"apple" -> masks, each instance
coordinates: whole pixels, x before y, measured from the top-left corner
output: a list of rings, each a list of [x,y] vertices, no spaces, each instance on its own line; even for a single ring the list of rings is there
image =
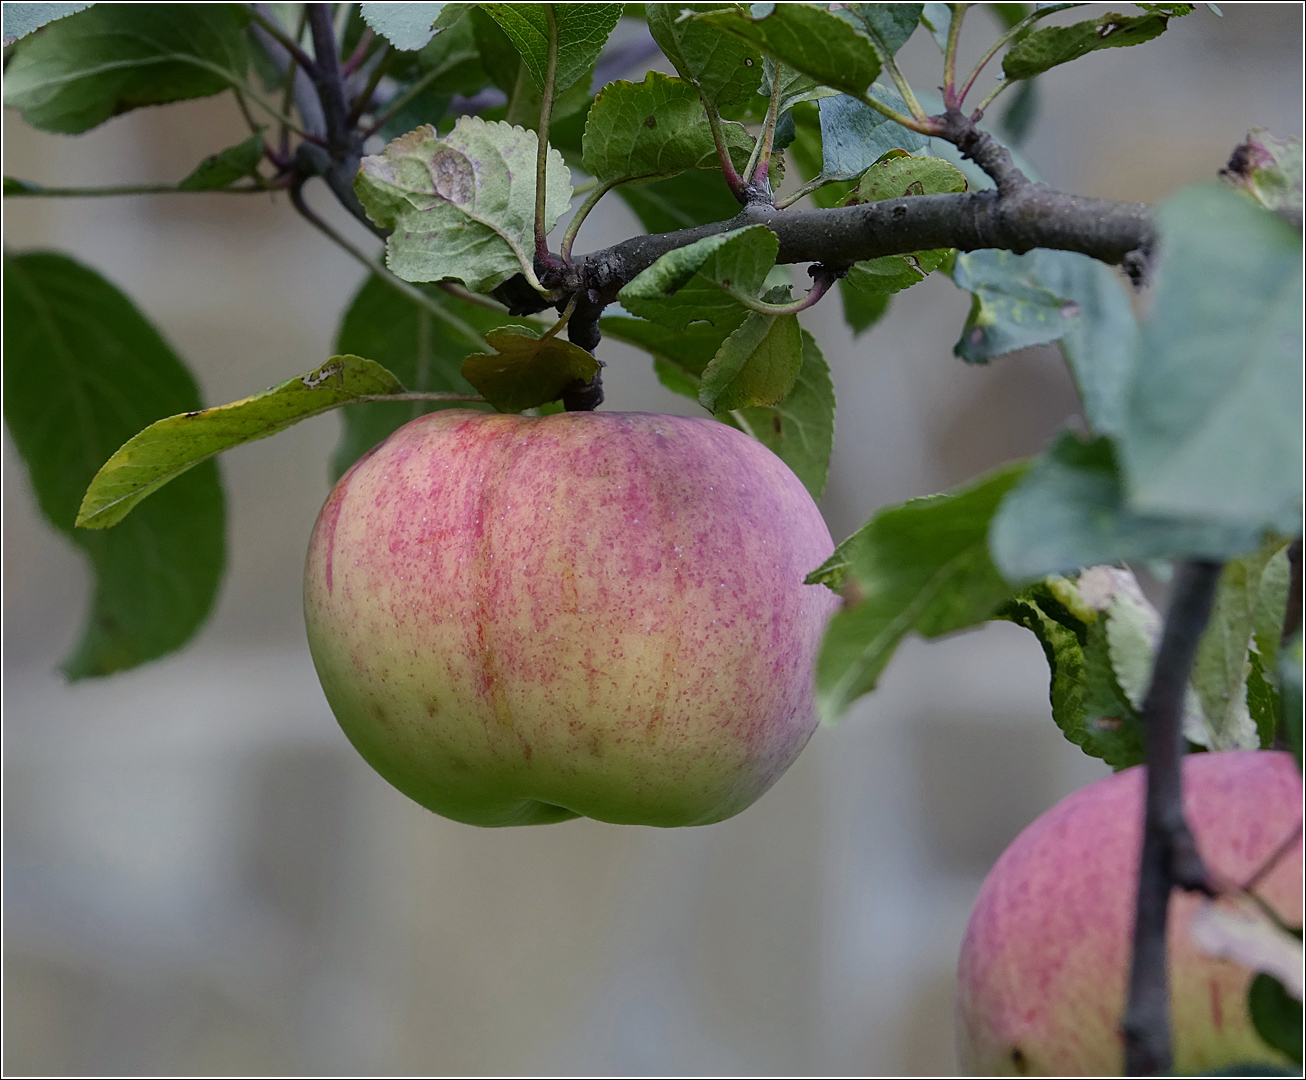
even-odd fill
[[[789,766],[815,729],[814,666],[823,627],[838,600],[826,587],[804,585],[804,577],[833,551],[829,532],[805,487],[771,451],[733,428],[709,419],[597,411],[528,417],[451,409],[422,416],[395,432],[343,475],[319,513],[304,575],[309,647],[327,699],[350,742],[388,781],[422,805],[457,821],[490,826],[553,822],[582,815],[609,822],[669,826],[707,824],[732,816],[753,803]]]
[[[958,974],[958,1041],[963,1070],[976,1075],[1119,1075],[1123,1068],[1123,1040],[1118,1030],[1125,1005],[1141,839],[1144,770],[1137,766],[1095,782],[1067,797],[1027,827],[996,862],[981,888],[963,943]],[[1255,888],[1290,926],[1302,924],[1302,781],[1291,754],[1264,750],[1190,754],[1183,760],[1184,811],[1213,880],[1243,884],[1296,832],[1297,841]],[[1198,951],[1187,929],[1199,898],[1178,891],[1172,895],[1168,935],[1176,1075],[1194,1075],[1239,1062],[1289,1063],[1257,1037],[1246,1006],[1252,972]]]

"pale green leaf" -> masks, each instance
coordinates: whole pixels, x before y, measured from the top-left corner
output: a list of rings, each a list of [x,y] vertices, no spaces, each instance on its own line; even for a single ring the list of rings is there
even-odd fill
[[[3,5],[0,35],[3,45],[7,46],[47,24],[90,7],[91,3],[19,2],[8,2]]]
[[[946,51],[952,13],[951,5],[947,3],[926,3],[922,5],[921,23],[926,26],[935,42],[941,51]]]
[[[821,144],[823,158],[820,177],[826,182],[857,178],[890,150],[899,149],[910,152],[926,148],[930,141],[926,136],[897,124],[882,113],[844,94],[819,101]],[[895,92],[876,85],[870,89],[876,99],[900,112],[906,112],[906,106]]]
[[[156,421],[125,442],[99,470],[86,490],[75,524],[87,529],[107,529],[119,523],[145,498],[200,463],[227,449],[276,434],[300,421],[361,399],[404,392],[404,386],[380,364],[354,356],[336,356],[319,368],[251,396],[225,405],[188,411]]]
[[[1130,505],[1140,512],[1197,517],[1289,533],[1300,529],[1302,477],[1302,235],[1276,214],[1256,206],[1219,184],[1189,188],[1163,203],[1155,213],[1161,240],[1152,311],[1141,327],[1120,448]]]
[[[387,242],[387,264],[396,274],[412,282],[460,280],[475,292],[486,292],[532,264],[535,199],[535,166],[537,140],[534,132],[465,115],[446,138],[438,138],[434,129],[427,125],[391,142],[381,155],[364,158],[354,187],[369,215],[377,225],[394,230]],[[548,151],[546,228],[550,230],[571,203],[571,176],[559,153]]]
[[[1266,567],[1274,556],[1286,548],[1287,540],[1277,539],[1268,542],[1252,553],[1226,563],[1221,574],[1209,620],[1198,646],[1191,677],[1201,701],[1209,738],[1203,742],[1212,749],[1257,749],[1261,744],[1260,733],[1248,710],[1248,681],[1252,673],[1252,660],[1249,651],[1254,648],[1257,610],[1260,605]],[[1283,607],[1274,604],[1274,598],[1266,596],[1266,604],[1278,607],[1279,623],[1282,627]]]
[[[461,371],[465,379],[500,412],[515,413],[558,400],[569,384],[590,382],[600,369],[598,363],[590,353],[560,336],[540,337],[527,327],[508,326],[491,330],[486,335],[487,343],[495,350],[495,354],[473,353],[466,358]]]
[[[1030,346],[1057,340],[1069,332],[1082,315],[1079,304],[1049,288],[1041,271],[1045,253],[1039,249],[1022,255],[999,249],[983,249],[972,252],[959,252],[954,265],[953,280],[959,287],[973,294],[972,310],[953,353],[971,363],[983,362],[996,356]]]
[[[102,675],[132,667],[181,648],[206,620],[215,598],[225,564],[225,517],[223,493],[215,465],[210,462],[189,473],[119,528],[107,533],[74,528],[80,500],[99,467],[121,443],[161,415],[200,407],[198,390],[186,367],[129,299],[94,271],[58,254],[34,253],[4,258],[4,417],[27,469],[40,509],[48,521],[86,554],[94,571],[95,594],[81,639],[62,667],[71,679]]]
[[[178,183],[179,190],[194,191],[213,190],[226,187],[254,172],[264,153],[262,133],[256,133],[241,142],[206,158],[186,177]]]
[[[583,141],[583,167],[602,184],[611,185],[667,178],[691,169],[708,169],[719,165],[715,142],[697,91],[684,80],[650,72],[642,83],[615,81],[605,86],[590,109]],[[731,156],[739,169],[746,164],[754,142],[741,125],[727,122],[722,125]]]
[[[1137,45],[1159,36],[1166,29],[1168,17],[1156,12],[1133,17],[1109,13],[1099,19],[1077,23],[1070,26],[1052,26],[1039,28],[1020,38],[1005,55],[1003,61],[1003,75],[1009,79],[1027,79],[1099,49]]]
[[[344,314],[335,345],[336,354],[364,355],[385,366],[411,391],[473,394],[475,390],[461,375],[462,363],[468,354],[483,347],[483,334],[510,321],[509,316],[454,298],[434,286],[423,287],[431,306],[420,305],[375,276],[369,276]],[[480,408],[484,406],[434,401],[380,401],[355,405],[341,411],[342,435],[332,459],[332,480],[337,479],[361,455],[405,423],[428,412],[449,407]]]
[[[835,394],[827,363],[809,332],[802,331],[802,364],[795,384],[783,401],[776,405],[745,408],[732,413],[719,413],[718,418],[739,427],[776,453],[799,478],[815,500],[820,498],[827,480],[834,433]]]
[[[420,51],[438,33],[461,17],[473,5],[460,3],[419,2],[389,3],[370,2],[360,4],[360,12],[367,25],[401,51]]]
[[[1097,565],[1175,557],[1223,559],[1254,549],[1260,542],[1260,531],[1203,520],[1139,514],[1127,505],[1111,440],[1100,438],[1086,442],[1067,432],[1041,457],[1005,499],[994,520],[990,540],[995,563],[1011,580],[1020,581]]]
[[[111,117],[139,107],[211,95],[243,83],[249,62],[244,30],[247,14],[239,4],[203,4],[199,5],[102,3],[47,25],[41,33],[20,40],[5,70],[3,85],[4,105],[21,110],[27,123],[46,131],[75,134],[96,126]]]
[[[880,511],[869,523],[838,546],[830,559],[806,578],[809,584],[823,583],[845,595],[845,605],[829,623],[817,665],[818,706],[825,721],[837,719],[856,698],[872,690],[901,639],[910,631],[933,638],[989,620],[1012,591],[989,557],[987,539],[990,521],[1000,501],[1028,466],[1023,462],[996,470],[956,493],[918,499]]]
[[[628,312],[679,330],[701,319],[719,326],[723,320],[739,320],[740,304],[726,288],[755,297],[774,265],[779,243],[775,234],[761,224],[708,237],[664,255],[630,281],[617,296]]]
[[[796,315],[775,315],[750,311],[742,324],[727,337],[703,374],[699,395],[700,404],[714,413],[763,405],[774,405],[783,400],[794,386],[803,361],[801,332]]]
[[[496,21],[517,48],[537,88],[543,90],[546,81],[549,38],[547,10],[551,9],[554,16],[558,40],[555,90],[561,92],[573,86],[593,68],[611,32],[621,17],[623,5],[619,3],[481,3],[480,8]]]
[[[685,11],[700,12],[719,10],[743,16],[741,5],[728,3],[666,4],[646,4],[648,27],[655,41],[683,78],[699,90],[707,104],[718,109],[747,102],[756,97],[761,80],[761,52],[757,48],[698,19],[682,17]]]
[[[734,35],[753,48],[810,77],[818,83],[854,96],[863,95],[880,72],[881,64],[875,48],[867,37],[837,15],[823,8],[801,3],[785,3],[771,6],[773,10],[759,18],[753,18],[738,9],[711,11],[694,15],[690,21],[701,21]]]

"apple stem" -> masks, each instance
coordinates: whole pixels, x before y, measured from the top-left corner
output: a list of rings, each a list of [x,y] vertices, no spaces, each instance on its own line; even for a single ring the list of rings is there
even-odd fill
[[[1128,1003],[1122,1023],[1127,1076],[1155,1075],[1171,1071],[1173,1055],[1167,953],[1167,923],[1170,894],[1173,886],[1210,893],[1208,877],[1183,814],[1181,768],[1185,745],[1182,727],[1185,694],[1196,649],[1209,617],[1222,566],[1219,562],[1194,560],[1181,564],[1151,680],[1142,710],[1146,744],[1146,796]]]

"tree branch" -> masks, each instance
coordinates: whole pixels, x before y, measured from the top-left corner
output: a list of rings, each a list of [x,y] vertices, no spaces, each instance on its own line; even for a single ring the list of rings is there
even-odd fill
[[[1168,1073],[1173,1062],[1166,934],[1170,894],[1173,887],[1210,892],[1207,875],[1183,814],[1181,768],[1184,745],[1182,726],[1184,700],[1195,652],[1207,622],[1222,567],[1219,562],[1193,561],[1181,565],[1146,698],[1142,707],[1146,744],[1146,798],[1128,1002],[1123,1020],[1126,1073],[1132,1076]]]

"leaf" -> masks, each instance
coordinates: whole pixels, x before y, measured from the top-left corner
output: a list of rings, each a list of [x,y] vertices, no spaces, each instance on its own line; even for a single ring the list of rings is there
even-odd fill
[[[1009,79],[1027,79],[1099,49],[1137,45],[1157,37],[1166,29],[1168,17],[1157,12],[1132,17],[1109,13],[1099,19],[1081,22],[1068,26],[1048,26],[1032,31],[1015,43],[1003,58],[1003,75]]]
[[[1049,289],[1040,274],[1043,252],[1037,250],[1023,255],[997,249],[982,249],[974,252],[958,252],[952,278],[958,287],[973,293],[972,309],[953,353],[968,362],[981,363],[995,356],[1059,339],[1067,333],[1082,313],[1079,305]]]
[[[120,443],[161,414],[199,407],[198,389],[183,364],[127,297],[93,270],[52,252],[4,258],[4,405],[6,422],[27,468],[41,511],[49,522],[88,555],[95,575],[95,595],[82,638],[62,667],[70,679],[78,679],[130,668],[180,648],[192,637],[211,610],[224,569],[224,497],[214,464],[193,471],[112,534],[74,529],[79,503],[98,467]]]
[[[672,329],[647,320],[622,317],[608,317],[600,320],[600,329],[604,336],[641,348],[653,356],[658,379],[671,390],[697,401],[703,372],[716,354],[726,337],[743,321],[747,312],[739,306],[735,321],[725,320],[716,325],[706,322],[696,322],[683,329]]]
[[[999,502],[1028,466],[1023,462],[996,470],[956,493],[916,499],[884,510],[837,547],[832,556],[806,578],[808,584],[824,584],[844,594],[846,604],[829,623],[817,665],[818,708],[825,722],[836,720],[856,698],[872,690],[902,637],[913,630],[928,638],[969,627],[989,619],[1012,591],[989,558],[987,540],[990,519]]]
[[[1268,1045],[1289,1057],[1299,1067],[1302,1063],[1303,1006],[1301,999],[1293,997],[1285,988],[1284,983],[1267,973],[1259,973],[1249,986],[1248,1007],[1256,1031]]]
[[[780,93],[777,114],[781,119],[798,104],[837,95],[837,91],[819,85],[814,79],[783,65],[780,69]],[[772,94],[775,80],[776,62],[767,55],[763,60],[763,78],[757,95],[768,102]],[[783,149],[778,123],[774,144],[776,149]]]
[[[376,225],[394,230],[387,242],[387,262],[391,270],[408,281],[460,280],[475,292],[486,292],[532,264],[534,218],[536,134],[501,122],[487,122],[475,116],[463,116],[450,134],[441,140],[429,124],[389,143],[382,155],[363,158],[354,189]],[[548,151],[546,228],[550,230],[571,203],[571,174],[556,151]]]
[[[1049,696],[1053,719],[1068,741],[1117,770],[1143,762],[1143,725],[1135,709],[1118,684],[1113,669],[1105,619],[1080,617],[1065,602],[1079,599],[1074,583],[1051,577],[1016,596],[1000,609],[997,616],[1033,631],[1042,646],[1050,668]]]
[[[560,93],[575,84],[593,68],[611,32],[620,18],[623,5],[618,3],[563,3],[557,4],[481,3],[480,8],[496,21],[517,48],[537,88],[542,91],[545,86],[550,33],[546,11],[550,6],[555,19],[558,39],[555,90]]]
[[[223,188],[254,172],[264,153],[264,145],[261,133],[256,133],[239,143],[206,158],[186,177],[178,185],[179,190],[190,191],[205,191]]]
[[[1190,187],[1163,203],[1156,212],[1161,247],[1151,314],[1142,324],[1120,447],[1130,506],[1141,512],[1190,516],[1289,533],[1300,531],[1302,475],[1302,237],[1277,215],[1255,206],[1219,184]]]
[[[369,396],[402,393],[405,387],[380,364],[354,356],[335,356],[319,368],[244,399],[216,407],[192,410],[157,420],[125,442],[99,470],[87,488],[75,524],[85,529],[107,529],[119,523],[145,498],[205,460],[227,449],[276,434],[300,421]]]
[[[699,402],[713,413],[762,405],[774,405],[783,400],[794,386],[803,361],[801,332],[796,315],[774,315],[750,311],[741,325],[728,336],[703,374],[699,395]]]
[[[920,20],[927,28],[941,51],[946,51],[951,21],[952,10],[950,5],[946,3],[924,3]]]
[[[775,234],[761,224],[711,236],[662,256],[628,283],[617,296],[621,303],[631,313],[679,330],[701,319],[718,325],[724,320],[737,320],[743,307],[725,288],[755,297],[774,264],[779,245]]]
[[[657,44],[683,78],[698,89],[707,104],[718,109],[747,102],[756,97],[761,77],[761,51],[699,18],[682,18],[684,11],[697,12],[720,10],[742,15],[741,5],[704,3],[694,4],[647,4],[646,11],[649,30]]]
[[[1264,571],[1271,558],[1286,548],[1287,540],[1271,540],[1250,554],[1227,562],[1221,573],[1210,616],[1198,646],[1191,679],[1201,701],[1209,737],[1201,743],[1217,750],[1261,748],[1261,736],[1248,708],[1248,682],[1253,673],[1250,651],[1255,645],[1256,614],[1261,598]],[[1279,627],[1283,618],[1283,606],[1276,605],[1274,597],[1266,596],[1266,606],[1278,606]],[[1286,587],[1282,595],[1286,602]]]
[[[402,3],[361,3],[360,8],[362,17],[375,32],[385,38],[397,49],[403,51],[417,51],[427,45],[434,36],[460,18],[473,5],[457,3],[406,2]]]
[[[431,302],[447,314],[443,321],[434,312],[399,293],[376,276],[369,276],[345,312],[335,344],[336,354],[364,355],[387,367],[409,390],[473,394],[474,390],[461,374],[462,362],[469,353],[483,347],[483,333],[510,321],[509,317],[454,298],[432,286],[423,288]],[[341,412],[343,433],[332,460],[332,480],[338,479],[357,458],[409,421],[432,411],[450,407],[481,408],[485,406],[444,403],[438,401],[380,402],[357,404]]]
[[[1030,580],[1051,573],[1071,572],[1081,567],[1164,558],[1224,559],[1256,548],[1261,540],[1260,530],[1190,519],[1140,514],[1127,504],[1113,446],[1105,437],[1086,441],[1066,432],[1040,457],[1004,501],[994,519],[990,540],[994,562],[1013,581]]]
[[[632,210],[648,233],[669,232],[698,225],[727,220],[738,214],[740,206],[719,169],[715,171],[691,170],[674,177],[633,186],[617,187],[617,192]]]
[[[1282,712],[1284,732],[1290,749],[1294,755],[1300,774],[1303,766],[1303,636],[1300,628],[1290,641],[1282,647],[1279,654],[1279,695]]]
[[[248,16],[238,4],[173,5],[104,3],[49,24],[42,33],[19,41],[4,76],[4,105],[21,110],[26,122],[44,131],[75,134],[88,130],[113,116],[136,108],[216,94],[243,82],[249,60],[243,29]]]
[[[1300,230],[1303,216],[1303,141],[1294,135],[1280,140],[1263,128],[1253,128],[1245,141],[1236,148],[1221,176],[1242,190],[1265,208],[1279,213]]]
[[[7,46],[47,24],[90,7],[91,3],[54,3],[13,2],[4,4],[2,15],[3,25],[0,35],[3,45]]]
[[[882,60],[892,58],[911,36],[920,20],[925,5],[908,3],[844,3],[837,8],[839,15],[871,39],[878,49]]]
[[[485,339],[496,354],[474,353],[465,358],[462,375],[500,412],[515,413],[558,400],[566,388],[574,382],[589,383],[599,371],[599,364],[591,354],[571,342],[556,336],[537,337],[528,327],[509,326],[489,330]]]
[[[715,142],[697,91],[685,81],[650,71],[642,83],[615,81],[605,86],[590,109],[583,140],[583,167],[603,185],[646,181],[673,176],[690,169],[719,167]],[[722,126],[732,158],[741,169],[751,153],[754,141],[739,124],[726,123]]]
[[[774,4],[770,12],[755,20],[735,7],[694,14],[687,22],[702,22],[732,34],[755,49],[810,77],[820,84],[854,96],[862,96],[881,71],[880,60],[871,41],[838,15],[819,7],[797,3]]]
[[[8,176],[3,176],[3,196],[8,197],[12,196],[37,195],[44,190],[42,186],[31,182]]]
[[[880,320],[889,308],[891,293],[874,289],[866,290],[851,283],[845,278],[839,282],[845,320],[854,332],[854,337],[858,336]]]
[[[835,394],[828,366],[812,335],[804,330],[802,334],[802,362],[796,383],[784,399],[778,405],[746,408],[730,413],[722,413],[717,417],[740,428],[776,453],[800,479],[814,500],[820,499],[827,480],[834,433]]]
[[[929,146],[929,138],[898,124],[879,112],[845,94],[819,101],[820,126],[823,161],[820,177],[826,182],[857,178],[890,150],[901,149],[910,152]],[[900,111],[906,112],[906,105],[891,91],[877,86],[872,88],[874,97]]]

